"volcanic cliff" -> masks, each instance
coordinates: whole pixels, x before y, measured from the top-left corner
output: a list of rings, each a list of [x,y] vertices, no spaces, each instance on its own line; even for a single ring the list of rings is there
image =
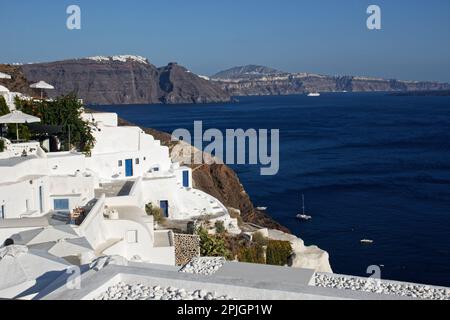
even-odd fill
[[[215,83],[202,78],[176,63],[171,63],[164,67],[158,68],[140,56],[128,56],[94,57],[43,63],[27,64],[15,67],[28,81],[35,82],[42,80],[47,82],[54,86],[55,90],[49,90],[47,94],[51,97],[74,93],[87,104],[156,104],[163,103],[170,104],[227,102],[232,99]]]

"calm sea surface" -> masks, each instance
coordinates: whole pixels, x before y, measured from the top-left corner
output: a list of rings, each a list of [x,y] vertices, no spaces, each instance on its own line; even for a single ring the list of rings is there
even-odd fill
[[[117,112],[120,116],[139,125],[171,132],[177,128],[193,129],[193,120],[202,120],[204,128],[280,129],[280,172],[274,177],[259,175],[259,166],[233,166],[256,206],[266,206],[271,216],[288,227],[308,244],[315,244],[329,252],[333,270],[339,273],[365,275],[368,265],[382,265],[382,278],[450,286],[450,97],[399,97],[382,94],[349,94],[325,94],[317,98],[299,96],[239,98],[240,103],[230,104],[166,106],[162,105],[96,106],[96,110]],[[301,193],[305,194],[307,211],[314,219],[309,222],[298,221],[295,216],[301,209]],[[374,245],[364,246],[359,243],[362,238],[374,239]]]

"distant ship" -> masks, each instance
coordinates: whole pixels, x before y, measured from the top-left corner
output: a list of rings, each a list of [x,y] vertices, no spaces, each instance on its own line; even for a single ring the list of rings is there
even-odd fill
[[[360,244],[372,244],[375,242],[372,240],[367,239],[363,239],[359,241],[362,243]]]
[[[319,97],[320,95],[320,93],[316,92],[312,93],[310,93],[309,92],[308,97]]]
[[[296,218],[300,219],[301,220],[305,220],[307,221],[312,219],[312,216],[307,215],[305,212],[305,205],[304,194],[302,194],[302,213],[297,215]]]
[[[257,207],[256,209],[260,211],[266,211],[267,209],[267,207]]]

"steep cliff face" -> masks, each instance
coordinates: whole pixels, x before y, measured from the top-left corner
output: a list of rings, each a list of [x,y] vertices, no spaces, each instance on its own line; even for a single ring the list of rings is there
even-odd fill
[[[391,80],[348,76],[332,76],[304,73],[288,73],[265,67],[250,65],[252,66],[236,67],[218,73],[210,78],[221,86],[227,93],[233,96],[264,95],[276,95],[299,94],[311,92],[339,92],[343,91],[354,92],[397,92],[416,91],[449,90],[450,85],[445,83]]]
[[[158,68],[150,63],[143,57],[131,56],[116,56],[112,57],[95,57],[46,63],[28,64],[21,66],[21,70],[27,79],[32,82],[43,80],[53,85],[56,89],[48,92],[51,97],[70,93],[74,93],[88,104],[127,104],[190,103],[223,102],[230,101],[230,96],[223,91],[216,83],[205,80],[190,72],[185,68],[172,63],[166,67]]]
[[[204,79],[190,72],[185,68],[175,63],[170,63],[169,65],[158,69],[160,75],[159,80],[160,89],[165,93],[161,98],[161,102],[166,103],[209,103],[221,101],[230,101],[230,96],[227,94],[218,86],[213,82]]]

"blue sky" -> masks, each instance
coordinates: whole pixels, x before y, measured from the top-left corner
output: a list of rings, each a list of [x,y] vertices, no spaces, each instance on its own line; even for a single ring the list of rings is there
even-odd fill
[[[160,1],[146,0],[110,1],[102,0],[88,1],[44,0],[36,1],[14,0],[0,0],[0,29],[2,33],[0,52],[0,63],[48,61],[95,55],[134,54],[146,56],[154,65],[161,66],[175,60],[197,73],[208,75],[232,66],[250,64],[261,64],[287,71],[302,71],[329,74],[345,74],[375,76],[405,79],[450,81],[450,0],[344,0],[238,0],[182,0]],[[366,10],[369,4],[378,4],[382,10],[382,31],[369,31],[366,27]],[[82,30],[70,31],[66,28],[66,7],[71,4],[80,5],[82,12]]]

